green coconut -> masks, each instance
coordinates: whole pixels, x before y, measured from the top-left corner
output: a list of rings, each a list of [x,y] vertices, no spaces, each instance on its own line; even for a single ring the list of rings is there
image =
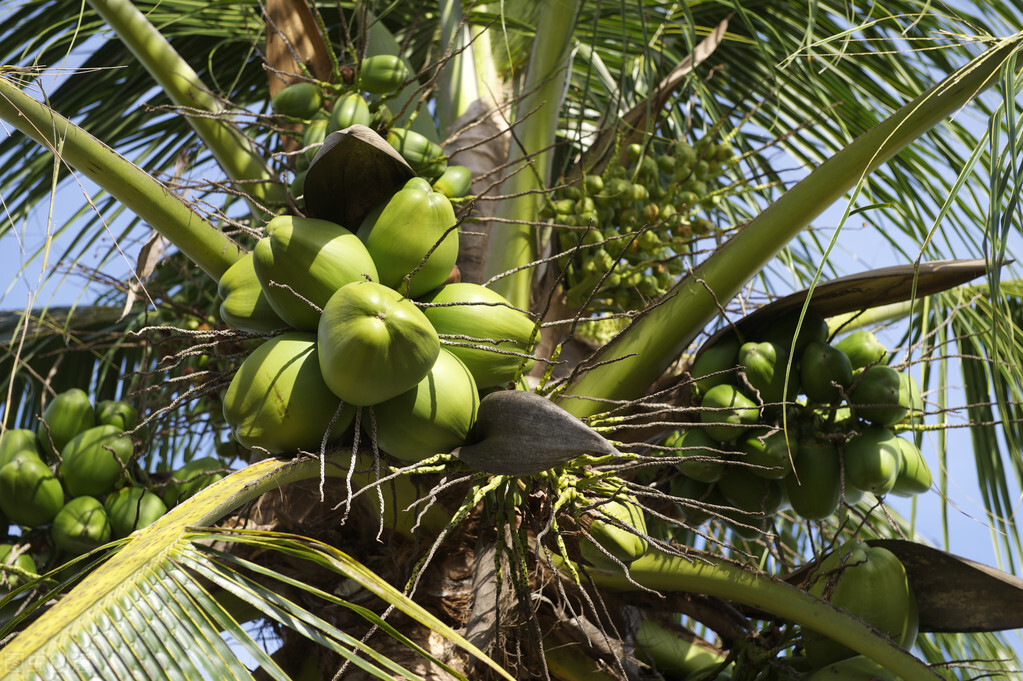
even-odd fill
[[[418,384],[431,370],[440,351],[440,340],[429,320],[412,302],[391,288],[373,282],[361,281],[344,286],[333,295],[323,309],[318,332],[318,356],[323,379],[330,390],[347,404],[363,406],[377,404],[406,392]]]
[[[29,454],[22,453],[0,470],[0,509],[9,520],[20,525],[31,527],[38,527],[51,522],[64,504],[64,492],[59,480],[50,469],[39,459]]]
[[[460,282],[445,285],[421,298],[420,302],[427,304],[422,311],[439,334],[457,336],[448,340],[444,347],[454,354],[468,367],[480,389],[501,385],[513,381],[519,372],[528,372],[534,361],[522,355],[527,355],[536,325],[529,316],[514,307],[499,293],[474,283]]]
[[[423,295],[444,284],[456,263],[459,241],[455,215],[449,199],[436,190],[424,178],[417,177],[411,179],[385,203],[372,210],[364,219],[358,231],[359,238],[363,240],[376,265],[381,283],[413,298]]]
[[[224,463],[214,457],[201,457],[187,463],[172,473],[171,478],[164,489],[162,499],[165,506],[169,508],[190,498],[203,489],[211,485],[224,477]]]
[[[378,281],[376,264],[358,237],[343,226],[324,220],[287,216],[278,216],[270,221],[266,228],[268,235],[258,242],[253,252],[254,268],[264,294],[277,315],[297,330],[316,331],[320,312],[334,292],[346,284],[367,279]]]
[[[99,500],[91,496],[79,496],[68,501],[54,518],[51,534],[56,545],[61,549],[73,555],[79,555],[97,548],[110,540],[112,532],[110,522],[105,510]]]
[[[321,374],[315,334],[300,332],[289,332],[268,340],[254,350],[240,365],[224,396],[223,407],[225,418],[236,440],[248,449],[258,448],[275,455],[298,450],[319,451],[325,433],[330,432],[329,441],[343,434],[354,418],[354,408],[346,405],[330,428],[341,402],[328,388]]]
[[[43,413],[37,432],[44,451],[53,457],[62,450],[65,444],[78,434],[96,425],[95,410],[87,393],[79,388],[73,388],[56,395],[49,403]]]
[[[448,351],[442,348],[433,367],[424,379],[409,391],[372,407],[376,423],[376,435],[379,448],[398,458],[412,463],[440,453],[446,453],[465,443],[475,420],[479,403],[478,392],[470,372],[460,360]],[[370,429],[369,419],[363,418],[364,429]]]
[[[103,502],[104,508],[109,518],[114,538],[126,537],[135,530],[150,525],[167,512],[167,506],[159,496],[142,487],[124,487],[109,494]]]
[[[83,432],[71,440],[64,448],[58,470],[68,492],[73,496],[88,495],[99,496],[113,488],[124,475],[125,467],[131,460],[135,446],[129,436],[124,435],[121,429],[112,425],[100,425]]]

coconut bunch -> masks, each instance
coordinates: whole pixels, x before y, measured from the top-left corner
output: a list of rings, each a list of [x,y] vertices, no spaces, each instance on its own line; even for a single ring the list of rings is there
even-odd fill
[[[137,407],[125,400],[105,400],[95,403],[83,389],[74,388],[55,395],[38,419],[37,429],[7,429],[0,437],[0,518],[5,536],[18,542],[0,544],[0,564],[16,568],[0,575],[0,597],[28,581],[38,567],[57,563],[98,548],[112,539],[122,538],[156,521],[172,506],[216,480],[222,473],[197,477],[195,461],[172,474],[169,484],[151,485],[145,473],[137,465],[135,433],[139,431]]]
[[[370,127],[382,134],[393,148],[398,151],[416,173],[449,198],[461,198],[469,192],[471,173],[466,166],[448,164],[447,156],[439,145],[411,128],[395,126],[387,102],[396,96],[410,79],[410,73],[404,61],[398,55],[375,55],[364,59],[353,72],[352,78],[338,84],[313,81],[298,81],[284,88],[271,101],[273,112],[296,124],[295,138],[302,148],[294,155],[294,178],[290,185],[290,194],[297,200],[304,195],[304,183],[312,160],[329,134],[357,125]]]
[[[224,397],[224,414],[235,438],[245,447],[280,454],[297,450],[318,451],[326,444],[341,441],[353,427],[357,407],[373,407],[373,419],[362,420],[380,448],[400,459],[414,462],[463,445],[476,418],[481,392],[509,383],[531,366],[530,351],[535,325],[531,318],[489,288],[458,281],[456,262],[459,247],[457,220],[449,198],[411,168],[389,143],[367,127],[356,125],[328,136],[309,169],[304,185],[310,216],[279,215],[268,222],[265,236],[223,275],[220,285],[222,319],[236,328],[257,333],[279,332],[254,350],[239,367]]]
[[[854,504],[866,494],[912,496],[929,490],[933,476],[917,445],[902,434],[921,418],[923,406],[919,387],[913,377],[886,364],[891,354],[870,330],[856,331],[830,344],[827,322],[810,311],[796,335],[797,313],[785,315],[742,339],[734,334],[725,335],[700,353],[690,370],[700,407],[700,424],[671,433],[661,444],[669,452],[682,457],[671,483],[672,495],[692,502],[682,512],[691,526],[709,519],[701,507],[709,504],[736,510],[730,518],[740,532],[757,533],[760,524],[786,507],[805,519],[820,520],[835,513],[843,499]]]

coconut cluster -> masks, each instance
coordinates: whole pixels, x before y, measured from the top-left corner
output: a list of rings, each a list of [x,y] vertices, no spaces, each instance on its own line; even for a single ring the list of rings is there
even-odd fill
[[[683,256],[691,252],[695,240],[715,233],[715,225],[707,216],[729,191],[724,176],[737,159],[730,144],[703,137],[691,144],[684,140],[670,141],[653,138],[647,145],[631,144],[624,149],[620,162],[610,164],[599,174],[591,174],[556,191],[541,213],[561,227],[560,250],[572,256],[566,263],[566,292],[569,305],[601,311],[620,311],[640,309],[667,290],[687,266]]]
[[[137,464],[136,443],[131,434],[140,431],[136,406],[124,400],[104,400],[95,404],[85,391],[74,387],[53,397],[38,420],[38,429],[8,429],[0,438],[0,520],[6,528],[6,536],[18,542],[0,544],[0,563],[18,568],[0,576],[0,596],[25,583],[38,568],[91,551],[114,539],[122,538],[156,521],[169,509],[223,476],[222,464],[214,458],[194,460],[172,473],[167,483],[153,483]]]
[[[416,461],[463,445],[475,420],[481,391],[504,385],[530,368],[535,323],[496,292],[479,285],[457,281],[458,229],[451,201],[422,177],[413,177],[350,228],[328,220],[280,215],[268,223],[265,236],[224,274],[220,282],[221,315],[226,323],[250,332],[279,332],[254,350],[240,365],[224,397],[224,414],[235,439],[245,447],[279,455],[297,450],[315,451],[350,436],[358,407],[373,407],[373,417],[361,421],[381,449],[403,460]]]
[[[823,519],[835,513],[843,499],[853,504],[866,494],[911,496],[929,490],[933,475],[917,446],[909,437],[897,434],[923,417],[920,389],[913,377],[886,364],[891,355],[871,331],[857,331],[831,344],[826,320],[810,312],[795,335],[798,313],[784,316],[745,339],[730,333],[702,351],[690,369],[700,406],[700,422],[674,432],[661,444],[668,454],[682,456],[671,482],[672,495],[691,502],[679,508],[690,526],[707,521],[709,504],[735,511],[725,515],[739,531],[755,535],[780,509],[789,508],[804,519]]]
[[[279,92],[270,103],[275,112],[298,125],[294,138],[302,147],[294,155],[294,176],[289,187],[292,198],[299,203],[304,193],[304,183],[310,164],[327,136],[333,132],[346,129],[353,125],[367,126],[377,131],[409,164],[416,173],[449,198],[459,198],[468,194],[472,174],[466,166],[449,165],[447,157],[440,145],[418,132],[407,127],[397,126],[387,104],[409,81],[410,73],[404,61],[397,55],[374,55],[363,60],[351,81],[334,84],[306,81],[295,82]]]

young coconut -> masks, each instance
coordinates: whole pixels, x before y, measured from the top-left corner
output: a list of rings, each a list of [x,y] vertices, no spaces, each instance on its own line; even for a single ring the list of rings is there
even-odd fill
[[[117,538],[127,537],[134,530],[150,525],[166,513],[167,507],[159,496],[143,488],[127,486],[108,494],[103,503],[104,508],[108,516],[112,530],[112,537]]]
[[[644,511],[637,503],[635,496],[623,489],[615,489],[600,485],[580,498],[578,503],[588,505],[593,504],[593,508],[585,511],[578,520],[585,529],[586,539],[581,540],[579,546],[582,557],[598,568],[606,570],[618,570],[619,566],[616,560],[627,564],[643,556],[649,547],[644,535],[648,533]],[[615,521],[620,522],[624,527],[619,526]]]
[[[889,426],[899,422],[909,414],[911,395],[903,383],[898,371],[886,365],[874,365],[865,369],[854,384],[848,397],[855,415],[876,425]]]
[[[378,447],[403,461],[419,461],[439,453],[447,453],[465,442],[476,419],[480,401],[472,375],[461,361],[446,349],[440,349],[436,361],[425,377],[412,388],[397,396],[373,406]],[[371,420],[365,416],[362,423],[367,432],[371,427]]]
[[[358,237],[340,225],[324,220],[279,215],[266,226],[268,235],[258,242],[253,252],[255,272],[268,302],[279,317],[298,330],[316,331],[320,314],[313,306],[322,309],[336,290],[349,283],[366,279],[377,280],[377,270],[374,261]]]
[[[52,457],[59,453],[67,442],[80,433],[96,425],[95,410],[87,393],[79,388],[72,388],[57,395],[48,405],[42,415],[42,420],[36,431],[45,453]]]
[[[819,567],[817,579],[809,586],[808,591],[831,602],[835,606],[846,610],[892,638],[895,643],[907,649],[913,646],[917,636],[919,622],[917,604],[904,566],[892,552],[882,547],[873,547],[858,539],[852,539],[824,558]],[[806,654],[815,669],[856,655],[854,650],[807,629],[804,633],[803,643]]]
[[[78,496],[68,501],[55,516],[51,530],[51,534],[57,547],[73,555],[80,555],[99,547],[110,540],[112,532],[110,522],[103,505],[93,496]]]
[[[460,282],[445,285],[421,298],[421,302],[431,304],[424,308],[424,314],[439,334],[463,336],[468,338],[456,338],[446,348],[462,360],[472,373],[477,385],[481,389],[500,385],[513,381],[519,371],[528,372],[534,361],[521,356],[527,352],[536,325],[528,315],[515,308],[499,293],[475,283]]]
[[[444,284],[456,262],[459,246],[459,242],[454,211],[447,197],[433,189],[428,180],[415,176],[386,202],[370,212],[359,227],[358,236],[364,242],[378,269],[380,282],[413,298],[423,295]]]
[[[134,450],[134,445],[130,437],[124,435],[121,429],[113,425],[100,425],[89,429],[78,435],[66,444],[62,452],[62,460],[58,467],[58,471],[69,494],[76,497],[86,495],[99,496],[112,489],[123,476],[126,467],[131,461]]]
[[[899,438],[886,428],[881,426],[868,426],[845,442],[843,459],[846,482],[858,489],[881,496],[889,492],[894,486],[902,466]]]
[[[241,364],[225,394],[223,404],[225,418],[236,440],[247,448],[259,448],[277,454],[303,449],[317,451],[341,402],[329,389],[323,379],[317,354],[316,336],[310,333],[290,332],[270,339],[255,349]],[[346,407],[338,417],[331,434],[331,438],[342,435],[354,419],[354,408]]]
[[[21,453],[0,470],[0,510],[11,522],[30,527],[37,527],[49,523],[64,505],[64,492],[59,480],[42,461],[29,453]]]
[[[275,312],[256,275],[253,253],[248,253],[232,264],[222,276],[218,284],[218,294],[222,302],[219,309],[221,319],[232,327],[256,333],[285,328],[289,325]]]
[[[413,303],[391,288],[369,281],[359,281],[344,286],[333,294],[323,309],[318,328],[318,353],[323,379],[330,390],[347,404],[366,406],[380,403],[409,391],[427,376],[437,360],[440,349],[439,337],[427,318]]]
[[[202,490],[223,478],[225,474],[223,462],[215,457],[201,457],[187,463],[173,473],[163,492],[162,499],[164,506],[169,508],[190,498]]]
[[[0,468],[13,460],[16,455],[22,452],[28,452],[41,459],[42,453],[37,435],[34,431],[27,429],[7,429],[0,439]]]
[[[138,423],[138,412],[135,406],[123,400],[103,400],[96,405],[95,410],[97,425],[114,425],[123,431],[129,431],[135,428]]]

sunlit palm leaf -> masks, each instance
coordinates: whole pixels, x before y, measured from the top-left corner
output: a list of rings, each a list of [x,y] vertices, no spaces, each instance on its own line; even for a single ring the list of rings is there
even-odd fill
[[[286,462],[267,459],[219,481],[146,528],[131,536],[110,560],[92,572],[0,651],[4,679],[39,678],[117,678],[123,675],[152,678],[252,678],[220,634],[225,631],[274,678],[288,678],[212,594],[211,584],[254,606],[259,615],[300,632],[380,678],[418,678],[373,650],[255,579],[268,578],[299,587],[323,601],[347,607],[422,654],[427,654],[372,612],[276,572],[207,546],[209,541],[228,541],[286,553],[296,559],[309,561],[349,579],[420,624],[434,630],[491,665],[506,678],[511,678],[439,620],[341,551],[305,538],[271,533],[235,531],[214,532],[195,529],[213,521],[269,489],[277,489],[281,484],[318,475],[318,460]],[[113,651],[116,662],[106,661]]]

